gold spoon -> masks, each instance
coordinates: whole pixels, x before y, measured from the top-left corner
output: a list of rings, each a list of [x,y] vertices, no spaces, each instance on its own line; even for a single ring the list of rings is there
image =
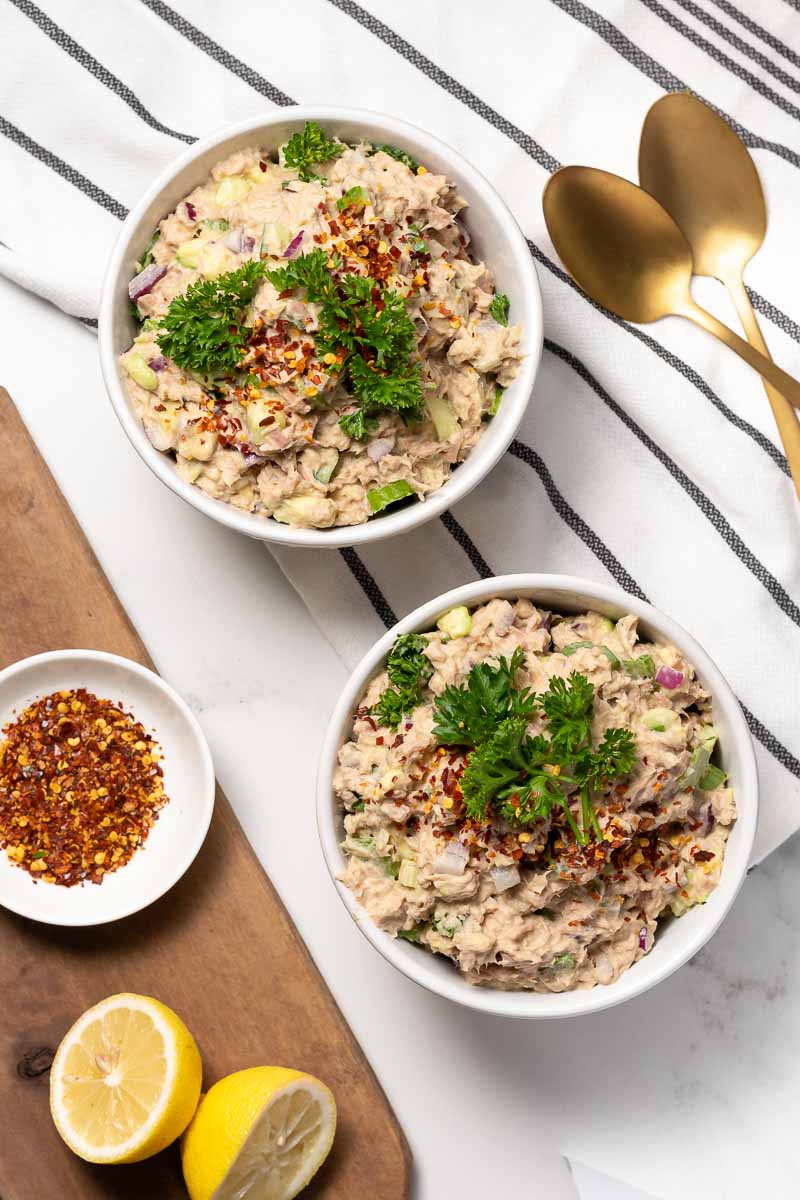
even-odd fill
[[[691,247],[671,216],[654,198],[638,186],[618,176],[591,167],[571,166],[560,169],[550,178],[543,195],[544,216],[551,239],[566,268],[591,298],[626,320],[645,324],[669,315],[685,316],[718,338],[778,389],[796,407],[800,407],[800,384],[694,301],[689,290],[693,266]]]
[[[750,154],[731,127],[703,102],[684,92],[666,95],[651,107],[644,122],[639,149],[639,174],[641,185],[664,206],[680,227],[692,249],[695,274],[718,278],[728,289],[749,343],[765,355],[769,353],[744,285],[742,270],[763,243],[766,230],[766,209],[760,181]],[[765,387],[797,491],[800,498],[800,419],[786,399],[765,381]]]

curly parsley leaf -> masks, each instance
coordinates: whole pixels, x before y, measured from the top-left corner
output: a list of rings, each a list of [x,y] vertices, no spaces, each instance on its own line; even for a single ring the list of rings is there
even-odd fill
[[[415,175],[420,165],[408,152],[388,144],[373,145],[372,153],[383,152],[396,160],[405,164]]]
[[[493,734],[499,725],[509,717],[531,718],[538,703],[529,689],[516,689],[515,676],[524,663],[524,652],[518,647],[510,659],[499,658],[496,667],[484,662],[472,668],[465,683],[461,686],[449,685],[437,700],[434,713],[434,733],[440,743],[475,747]]]
[[[421,702],[423,689],[433,673],[433,665],[424,653],[428,640],[420,634],[406,634],[397,638],[387,660],[387,673],[392,686],[384,690],[371,713],[385,726],[396,729],[403,717]]]
[[[322,249],[316,249],[293,260],[282,267],[277,267],[265,272],[268,279],[279,292],[291,291],[297,288],[306,288],[308,300],[313,303],[332,303],[335,299],[335,281],[327,264],[328,256]],[[339,266],[339,260],[335,258],[333,266]]]
[[[434,732],[441,743],[471,746],[459,784],[468,816],[478,821],[486,818],[491,806],[512,824],[527,825],[544,820],[558,807],[578,843],[587,844],[592,833],[601,838],[592,794],[631,771],[636,760],[634,735],[629,729],[609,728],[597,747],[593,747],[592,726],[595,691],[586,677],[574,671],[568,681],[558,677],[551,679],[547,692],[538,697],[514,686],[515,657],[522,651],[516,651],[510,662],[501,658],[498,669],[483,663],[473,668],[462,688],[447,688],[437,703]],[[529,735],[528,724],[538,704],[547,722],[547,734]],[[580,824],[576,820],[570,805],[577,799],[580,806]]]
[[[489,307],[490,314],[497,323],[503,326],[507,326],[509,317],[510,305],[508,296],[502,293],[495,293]]]
[[[260,262],[248,261],[236,270],[211,279],[198,281],[189,287],[185,293],[174,298],[157,331],[158,343],[162,353],[172,359],[178,366],[202,375],[229,374],[235,371],[243,355],[249,331],[244,324],[248,308],[265,270]]]
[[[293,134],[283,149],[283,161],[285,166],[297,170],[300,178],[305,182],[319,178],[311,168],[337,157],[344,151],[345,147],[342,143],[331,140],[316,121],[307,121],[303,130]]]
[[[362,440],[375,429],[374,414],[383,411],[400,411],[406,420],[422,419],[421,363],[413,357],[417,343],[416,329],[400,293],[377,284],[372,278],[351,273],[338,278],[332,273],[341,263],[336,258],[331,265],[324,251],[316,249],[284,266],[266,271],[267,277],[281,293],[304,287],[309,301],[320,304],[316,343],[319,354],[334,353],[343,362],[342,375],[360,406],[360,411],[343,415],[339,423],[348,436]]]

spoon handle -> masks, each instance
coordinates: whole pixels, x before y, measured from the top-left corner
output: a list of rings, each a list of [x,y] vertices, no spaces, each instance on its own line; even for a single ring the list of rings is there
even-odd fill
[[[764,385],[788,462],[797,494],[800,499],[800,420],[796,411],[782,394],[765,381]],[[723,281],[734,303],[748,342],[765,356],[770,355],[740,273],[736,273]]]
[[[767,380],[796,408],[800,408],[800,383],[740,337],[724,324],[689,298],[684,306],[677,310],[678,315],[685,316],[716,337],[736,353]]]

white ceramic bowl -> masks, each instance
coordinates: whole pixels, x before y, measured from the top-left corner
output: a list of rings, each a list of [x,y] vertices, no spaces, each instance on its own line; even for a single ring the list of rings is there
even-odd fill
[[[198,141],[161,174],[125,220],[105,277],[99,320],[99,334],[102,374],[117,416],[136,450],[157,476],[188,503],[223,524],[262,541],[317,548],[361,545],[408,531],[442,513],[470,492],[501,458],[515,434],[527,405],[539,365],[543,334],[541,298],[535,267],[525,240],[512,214],[489,182],[458,153],[425,131],[391,117],[363,110],[328,107],[292,107],[239,122]],[[421,502],[357,526],[317,530],[297,529],[244,512],[210,497],[178,476],[173,460],[152,447],[128,399],[117,357],[130,346],[135,330],[129,311],[128,283],[157,223],[174,209],[180,200],[206,178],[212,166],[238,149],[257,144],[272,153],[311,118],[347,142],[364,138],[405,148],[431,168],[452,178],[469,204],[465,220],[471,234],[474,252],[492,268],[498,289],[509,295],[513,320],[524,324],[523,348],[526,356],[517,379],[505,392],[502,405],[471,454],[440,489]]]
[[[64,926],[85,926],[106,923],[130,915],[155,901],[177,882],[195,858],[205,838],[214,807],[215,779],[211,754],[198,722],[179,695],[160,677],[136,662],[108,653],[89,650],[64,650],[41,654],[12,664],[0,673],[0,728],[36,698],[58,690],[83,687],[99,696],[120,703],[153,734],[163,750],[164,791],[169,798],[144,843],[125,866],[107,875],[102,884],[86,883],[69,887],[34,881],[29,873],[11,863],[4,851],[0,850],[0,905],[33,920]]]
[[[455,589],[417,608],[380,639],[354,670],[334,711],[323,744],[318,776],[317,813],[322,849],[337,890],[356,923],[375,948],[406,976],[441,996],[480,1011],[519,1018],[560,1018],[598,1011],[634,997],[669,976],[696,953],[714,933],[730,907],[745,876],[756,829],[758,802],[756,765],[751,738],[738,701],[713,661],[687,631],[650,605],[611,586],[569,576],[522,574],[489,579]],[[448,959],[428,953],[380,930],[366,915],[350,893],[336,878],[347,863],[339,844],[344,836],[342,815],[332,789],[338,749],[350,734],[354,712],[369,680],[377,673],[398,634],[432,629],[441,614],[458,603],[473,607],[495,596],[506,598],[528,597],[538,606],[557,612],[595,610],[614,618],[630,613],[638,615],[643,636],[656,642],[671,642],[683,652],[713,696],[713,719],[720,732],[721,758],[735,792],[739,815],[729,837],[720,884],[705,905],[697,906],[659,931],[654,948],[611,985],[557,994],[510,992],[475,987],[465,982]]]

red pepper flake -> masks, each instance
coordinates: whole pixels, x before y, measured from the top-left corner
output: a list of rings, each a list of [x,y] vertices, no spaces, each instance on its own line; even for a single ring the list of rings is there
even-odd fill
[[[706,850],[694,849],[692,852],[693,859],[697,862],[704,862],[712,860],[715,856],[712,852]]]
[[[81,688],[59,692],[37,699],[3,729],[5,740],[0,745],[0,845],[12,861],[37,879],[70,887],[85,880],[101,883],[105,875],[126,864],[146,838],[167,798],[164,794],[160,747],[136,719],[120,707]]]
[[[267,165],[266,161],[260,159],[258,164],[261,171],[265,173],[267,169]]]
[[[385,740],[383,736],[380,736],[376,737],[376,745],[382,746],[384,744],[384,740]]]

